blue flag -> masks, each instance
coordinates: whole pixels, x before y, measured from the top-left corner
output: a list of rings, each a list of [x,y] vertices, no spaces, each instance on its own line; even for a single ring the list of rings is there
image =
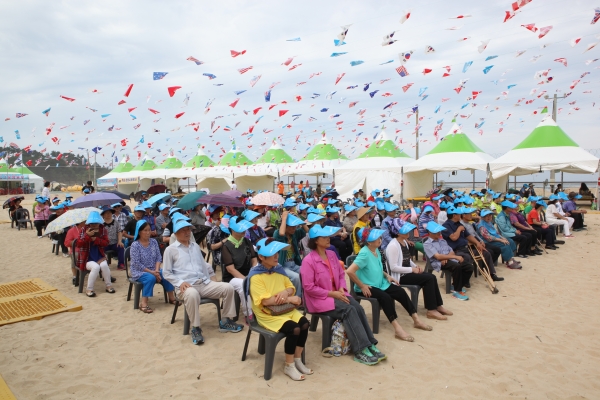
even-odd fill
[[[153,75],[153,80],[160,80],[164,78],[168,73],[169,72],[154,72]]]
[[[473,61],[469,61],[464,64],[462,72],[465,73],[466,73],[469,68],[473,63]]]
[[[266,91],[264,97],[266,102],[270,102],[271,94],[271,90],[267,90],[269,91]]]
[[[493,68],[493,65],[489,66],[488,66],[483,69],[483,73],[486,74]]]

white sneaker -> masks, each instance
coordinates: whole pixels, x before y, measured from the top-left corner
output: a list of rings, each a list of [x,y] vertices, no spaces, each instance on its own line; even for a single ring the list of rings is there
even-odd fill
[[[42,236],[38,236],[38,239],[42,239],[44,237]]]
[[[70,257],[71,256],[67,253],[63,253],[63,257],[66,258]]]

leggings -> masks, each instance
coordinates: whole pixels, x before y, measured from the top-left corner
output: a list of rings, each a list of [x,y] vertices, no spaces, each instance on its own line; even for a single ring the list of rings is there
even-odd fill
[[[411,317],[416,311],[412,302],[408,296],[405,290],[398,286],[391,284],[385,291],[374,287],[370,287],[371,297],[377,299],[386,316],[391,323],[398,318],[395,309],[395,304],[394,300],[400,302]]]
[[[42,231],[45,226],[45,221],[43,220],[36,220],[35,219],[34,224],[36,228],[38,237],[39,236],[42,236],[43,232]]]
[[[284,348],[285,354],[295,354],[296,347],[304,348],[307,338],[308,334],[309,322],[303,315],[297,323],[291,320],[286,321],[282,326],[278,332],[283,333],[287,336],[284,344]]]

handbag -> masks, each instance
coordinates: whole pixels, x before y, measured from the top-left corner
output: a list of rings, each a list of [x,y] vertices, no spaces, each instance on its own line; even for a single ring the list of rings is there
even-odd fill
[[[270,315],[273,316],[277,316],[285,314],[290,312],[296,309],[297,305],[290,303],[284,303],[286,304],[276,305],[272,305],[264,306],[265,309],[268,310]]]

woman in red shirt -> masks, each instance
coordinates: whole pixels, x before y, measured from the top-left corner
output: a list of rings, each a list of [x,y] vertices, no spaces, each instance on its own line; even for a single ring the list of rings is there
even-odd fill
[[[556,237],[554,229],[553,229],[548,225],[544,222],[542,222],[539,213],[542,207],[544,206],[542,202],[538,202],[535,206],[529,213],[527,216],[527,220],[528,224],[536,230],[538,237],[545,238],[546,242],[545,248],[548,249],[555,250],[559,248],[555,244]]]

